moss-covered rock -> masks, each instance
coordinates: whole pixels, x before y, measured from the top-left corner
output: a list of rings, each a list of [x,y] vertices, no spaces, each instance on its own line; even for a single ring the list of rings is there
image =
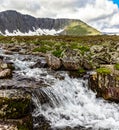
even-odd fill
[[[30,112],[30,106],[31,98],[30,94],[25,92],[26,91],[20,90],[13,89],[9,90],[0,90],[0,118],[3,119],[17,119],[25,116],[29,114]]]
[[[107,100],[109,100],[119,102],[119,77],[118,79],[119,75],[118,77],[119,73],[118,70],[115,70],[115,66],[113,65],[102,65],[102,67],[96,70],[96,72],[91,74],[89,78],[89,85],[90,89],[91,89],[98,94],[97,95],[97,96],[101,97],[100,96]]]

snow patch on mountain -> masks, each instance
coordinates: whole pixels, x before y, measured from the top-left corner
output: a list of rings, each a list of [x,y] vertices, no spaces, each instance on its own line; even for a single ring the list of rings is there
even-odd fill
[[[21,30],[18,29],[13,31],[13,33],[9,32],[6,28],[5,33],[6,34],[3,34],[0,32],[1,35],[10,36],[27,36],[40,35],[57,35],[63,31],[63,29],[58,30],[52,29],[51,30],[47,29],[42,29],[40,28],[35,30],[34,28],[34,31],[29,30],[29,32],[25,32],[25,33],[19,31]]]

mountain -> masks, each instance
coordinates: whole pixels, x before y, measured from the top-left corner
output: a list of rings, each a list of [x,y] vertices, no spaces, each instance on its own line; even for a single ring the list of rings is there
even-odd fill
[[[101,34],[99,31],[88,25],[80,20],[70,19],[60,19],[42,18],[36,18],[32,16],[28,15],[24,15],[16,11],[10,10],[6,11],[0,12],[0,34],[3,35],[54,35],[58,34],[65,35],[97,35]]]

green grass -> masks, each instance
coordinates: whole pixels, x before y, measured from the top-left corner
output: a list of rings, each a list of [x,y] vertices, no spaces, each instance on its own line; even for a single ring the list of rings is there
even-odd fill
[[[97,30],[92,27],[81,21],[80,22],[78,21],[74,21],[70,23],[65,29],[63,33],[64,34],[68,35],[77,36],[82,35],[80,36],[89,35],[100,35],[101,33]]]
[[[87,46],[79,46],[78,48],[81,52],[82,55],[84,55],[84,53],[89,51],[91,49]]]
[[[103,74],[107,75],[111,73],[111,70],[109,68],[101,67],[103,68],[99,68],[96,70],[98,74]]]
[[[48,53],[46,52],[52,50],[50,47],[46,46],[42,46],[40,47],[35,48],[34,47],[33,52],[39,52]]]
[[[52,52],[53,55],[59,58],[62,57],[62,50],[56,50]]]
[[[78,73],[81,74],[85,73],[86,72],[83,68],[79,68]]]
[[[118,70],[119,70],[119,63],[115,64],[115,69]]]

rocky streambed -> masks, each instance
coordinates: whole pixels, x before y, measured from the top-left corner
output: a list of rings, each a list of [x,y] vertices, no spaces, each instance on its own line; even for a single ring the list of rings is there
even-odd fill
[[[87,51],[83,56],[76,53],[76,51],[67,50],[63,58],[58,58],[50,54],[46,54],[40,53],[34,54],[26,49],[29,49],[24,43],[23,46],[17,46],[1,44],[0,57],[0,122],[0,126],[1,130],[33,130],[98,130],[119,130],[119,111],[118,107],[119,97],[118,60],[118,52],[114,53],[114,49],[110,50],[110,51],[103,46],[99,46],[95,45],[90,48],[90,52]],[[102,52],[106,52],[109,53],[105,56]],[[118,45],[114,48],[118,51]],[[87,57],[88,53],[91,56]]]

